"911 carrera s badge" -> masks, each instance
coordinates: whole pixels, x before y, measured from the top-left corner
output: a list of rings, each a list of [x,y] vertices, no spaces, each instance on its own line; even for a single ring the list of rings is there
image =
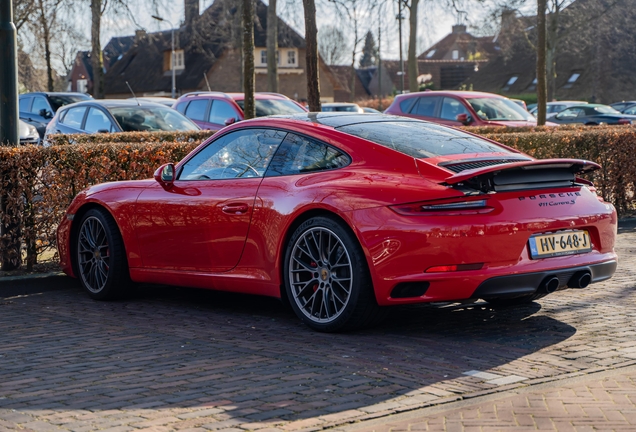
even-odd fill
[[[534,236],[529,239],[530,254],[532,259],[544,258],[556,256],[569,255],[590,252],[592,248],[588,231],[584,230],[575,230],[556,233],[539,235]]]

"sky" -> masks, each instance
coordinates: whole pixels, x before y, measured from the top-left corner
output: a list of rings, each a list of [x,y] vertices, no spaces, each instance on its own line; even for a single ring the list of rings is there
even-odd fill
[[[108,15],[103,21],[101,38],[102,46],[106,45],[111,37],[131,35],[140,27],[150,32],[171,29],[169,22],[176,27],[183,21],[183,0],[163,0],[163,5],[156,10],[148,7],[149,0],[133,0],[130,7],[134,20],[126,14]],[[457,16],[438,7],[436,1],[423,1],[419,16],[418,54],[451,32],[451,26],[457,22]],[[383,10],[382,36],[383,44],[381,51],[382,59],[399,59],[397,20],[393,17],[397,16],[397,6],[395,1],[386,0],[382,6]],[[302,35],[304,30],[302,19],[302,4],[300,0],[278,0],[278,13],[283,19]],[[319,31],[322,26],[332,24],[334,20],[335,13],[326,0],[317,0],[317,20]],[[377,40],[378,27],[377,16],[361,20],[364,34],[370,28]],[[403,48],[405,57],[408,43],[408,12],[403,12],[406,18],[403,22]],[[212,0],[200,0],[200,8],[201,12],[214,2]],[[162,22],[152,19],[151,15],[157,15],[168,21]],[[89,41],[90,31],[87,27],[84,31]],[[90,25],[90,20],[86,20],[86,25]]]

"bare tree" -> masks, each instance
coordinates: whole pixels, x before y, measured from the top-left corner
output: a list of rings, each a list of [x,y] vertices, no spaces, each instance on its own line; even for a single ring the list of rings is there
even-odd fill
[[[347,59],[349,50],[347,41],[342,31],[338,27],[329,25],[330,26],[323,26],[320,30],[318,44],[320,55],[325,62],[329,65],[341,64]]]
[[[244,64],[243,68],[244,88],[244,105],[243,110],[245,119],[255,118],[254,93],[255,83],[254,60],[254,5],[253,0],[242,0],[243,43],[243,52]]]
[[[278,61],[277,57],[278,45],[278,31],[277,0],[270,0],[268,5],[267,22],[267,63],[268,85],[268,91],[273,92],[278,92],[279,85],[278,72]]]
[[[303,0],[303,6],[305,22],[306,59],[308,99],[308,103],[310,111],[321,111],[319,76],[319,62],[317,36],[316,13],[315,0]]]
[[[546,121],[547,97],[546,68],[546,52],[547,46],[546,35],[546,0],[537,0],[537,87],[537,101],[538,105],[537,122],[538,125],[544,125]]]
[[[43,48],[47,75],[47,91],[55,91],[54,71],[52,63],[52,40],[59,29],[59,16],[60,10],[63,4],[63,0],[36,0],[36,4],[35,13],[37,17],[33,27],[36,41]]]
[[[37,7],[36,0],[15,0],[13,6],[14,6],[13,10],[14,14],[13,21],[17,31],[19,32],[22,26],[26,23],[32,20],[35,13]]]
[[[408,61],[409,89],[411,93],[419,90],[419,85],[416,79],[419,75],[416,50],[417,44],[417,33],[418,29],[417,22],[418,9],[419,5],[419,0],[401,0],[409,10],[409,41],[407,61]]]

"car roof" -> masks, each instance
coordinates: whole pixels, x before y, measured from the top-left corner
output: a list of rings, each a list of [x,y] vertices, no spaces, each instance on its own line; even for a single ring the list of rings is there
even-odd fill
[[[339,102],[335,102],[333,103],[322,103],[321,106],[329,106],[333,107],[340,106],[358,106],[358,104],[354,103],[347,103]]]
[[[236,101],[244,100],[245,96],[244,93],[234,92],[204,91],[198,91],[196,92],[186,93],[179,98],[179,101],[181,101],[192,98],[202,98],[215,96],[228,99],[232,99]],[[283,100],[291,100],[286,96],[280,93],[266,92],[255,92],[254,96],[256,100],[266,100],[270,99]]]
[[[509,99],[504,96],[492,93],[483,92],[475,91],[453,91],[443,90],[445,91],[427,90],[429,91],[414,92],[408,93],[401,95],[396,96],[399,98],[403,97],[416,96],[456,96],[464,98],[498,98]]]
[[[138,101],[134,99],[102,99],[98,100],[90,100],[82,101],[67,105],[62,108],[67,109],[73,107],[83,105],[97,105],[101,106],[105,108],[126,107],[158,107],[167,108],[163,104],[141,100]]]
[[[276,119],[311,122],[335,128],[356,124],[386,122],[417,122],[421,123],[424,121],[401,116],[390,115],[379,113],[359,113],[337,112],[310,112],[288,115],[281,115],[269,116],[268,119]]]
[[[21,97],[24,96],[38,95],[55,96],[84,96],[88,98],[92,98],[92,96],[84,93],[72,92],[28,92],[30,93],[25,93],[20,95]]]

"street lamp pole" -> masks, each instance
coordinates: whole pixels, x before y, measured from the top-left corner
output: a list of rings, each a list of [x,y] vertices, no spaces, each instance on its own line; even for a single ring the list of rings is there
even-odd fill
[[[404,62],[403,58],[402,37],[402,22],[403,18],[402,11],[402,0],[398,0],[398,14],[396,18],[398,19],[399,35],[399,54],[400,64],[401,86],[401,93],[404,94],[405,81],[404,78]]]
[[[176,85],[175,62],[175,42],[174,27],[172,23],[168,20],[164,18],[154,15],[152,15],[152,18],[159,21],[165,21],[170,25],[171,29],[171,67],[172,83],[172,87],[171,94],[173,99],[176,98]]]

